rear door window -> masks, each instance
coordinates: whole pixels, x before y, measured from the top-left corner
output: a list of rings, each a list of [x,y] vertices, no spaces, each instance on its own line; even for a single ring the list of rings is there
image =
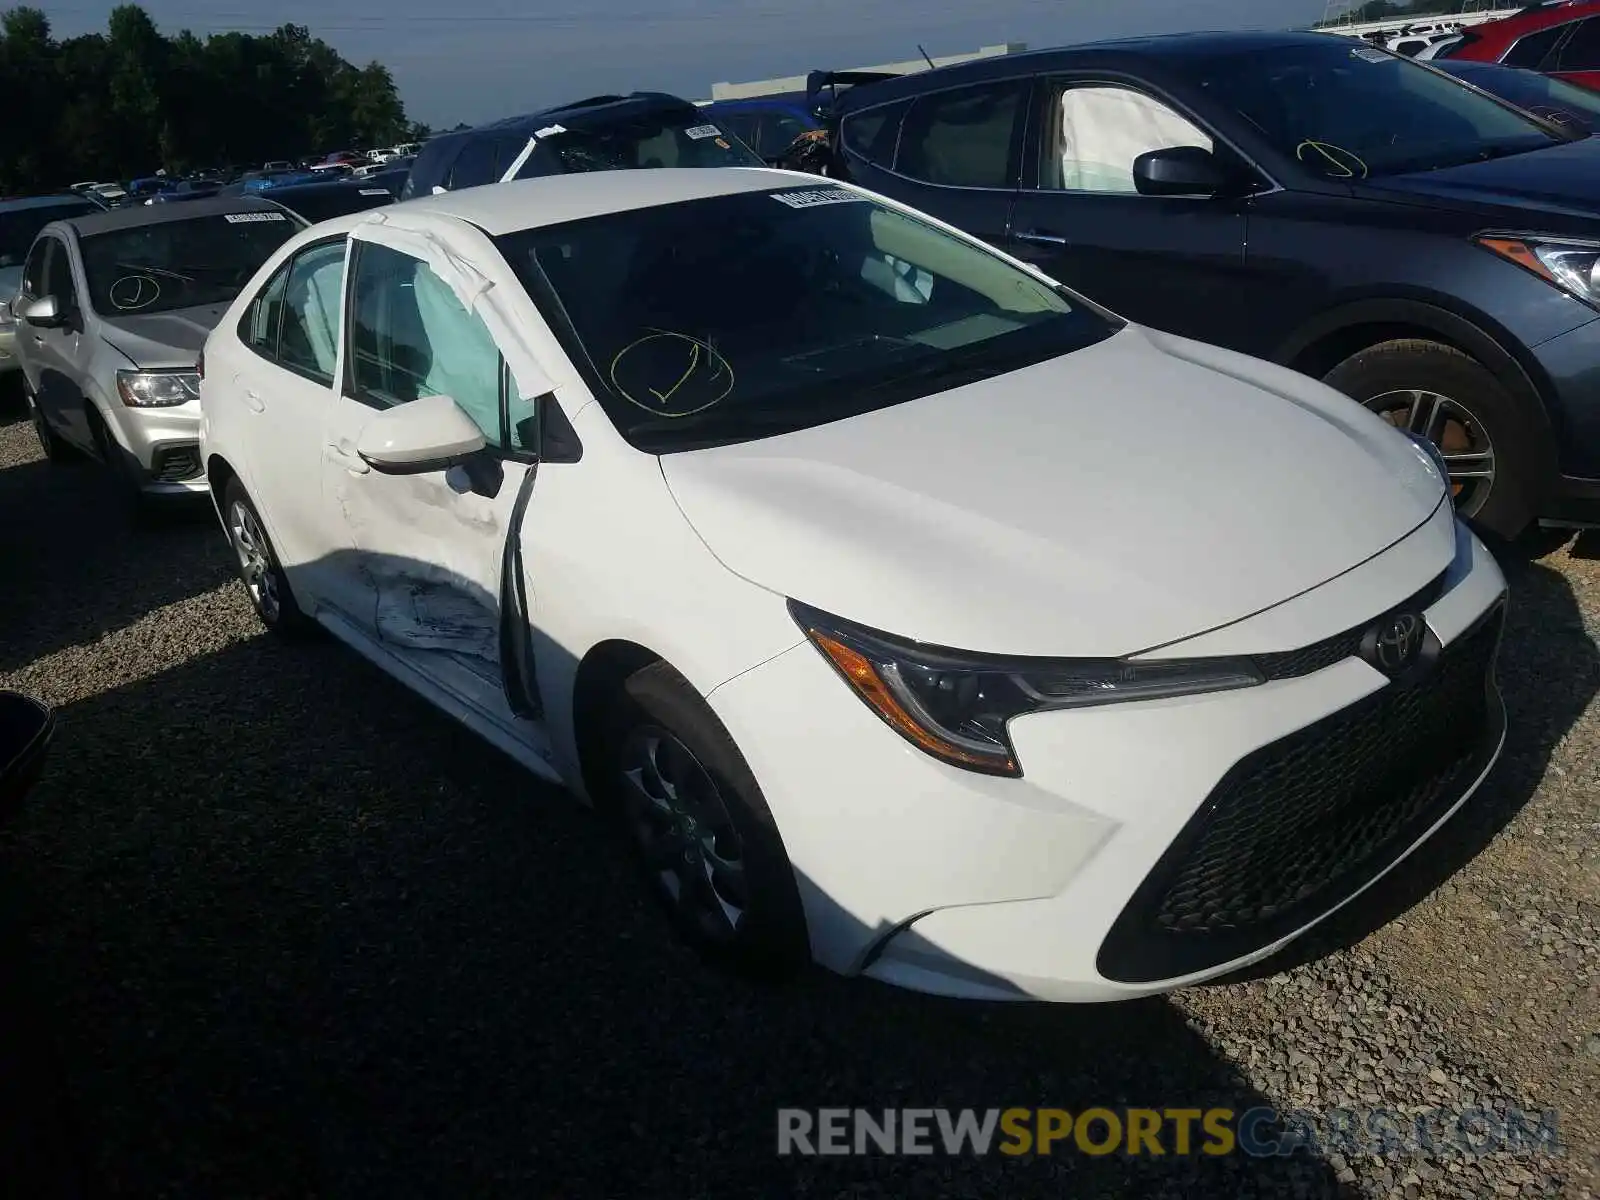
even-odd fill
[[[1501,61],[1507,65],[1536,69],[1569,29],[1571,25],[1563,24],[1535,32],[1516,41],[1505,53]]]
[[[884,169],[892,169],[895,164],[896,149],[903,119],[911,104],[908,99],[895,103],[872,108],[848,115],[843,119],[840,136],[843,148],[852,154]]]
[[[1022,118],[1029,89],[1027,81],[1013,80],[978,85],[929,94],[918,98],[904,120],[895,170],[914,179],[943,186],[996,189],[1014,187],[1017,182]]]
[[[1557,54],[1554,70],[1559,72],[1600,71],[1600,19],[1590,18],[1579,23],[1570,36],[1561,46]]]
[[[449,191],[482,185],[495,181],[498,177],[495,172],[496,143],[492,138],[474,137],[468,141],[452,164],[446,186]]]

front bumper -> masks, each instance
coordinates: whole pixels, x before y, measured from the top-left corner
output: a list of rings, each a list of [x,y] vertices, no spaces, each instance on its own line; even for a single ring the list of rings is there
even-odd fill
[[[1323,636],[1364,623],[1432,580],[1425,621],[1443,648],[1432,677],[1450,678],[1459,709],[1395,728],[1396,747],[1351,749],[1343,732],[1322,753],[1343,753],[1345,769],[1366,771],[1360,796],[1308,785],[1325,766],[1299,740],[1370,712],[1397,723],[1396,684],[1356,656],[1298,663],[1299,675],[1232,692],[1034,715],[1010,726],[1024,777],[999,780],[944,766],[902,741],[854,698],[812,647],[805,643],[714,691],[709,699],[751,762],[796,870],[815,956],[824,966],[924,991],[975,998],[1105,1001],[1151,994],[1224,974],[1269,956],[1393,867],[1450,816],[1476,788],[1499,752],[1504,722],[1491,674],[1505,581],[1485,547],[1457,523],[1452,544],[1429,525],[1336,582],[1189,644],[1206,653],[1241,653],[1266,630],[1266,645],[1303,645],[1323,639],[1278,640],[1297,612],[1316,614]],[[1413,752],[1431,769],[1445,750],[1440,729],[1471,742],[1417,797],[1403,768]],[[1371,596],[1373,581],[1408,580],[1370,608],[1330,618],[1328,596]],[[1215,813],[1262,762],[1277,764],[1243,801],[1230,802],[1236,819],[1218,834]],[[1463,650],[1479,656],[1458,669]]]
[[[132,477],[138,480],[140,489],[149,494],[184,494],[204,492],[207,486],[199,452],[200,406],[197,400],[183,405],[166,408],[136,409],[114,402],[108,423]]]

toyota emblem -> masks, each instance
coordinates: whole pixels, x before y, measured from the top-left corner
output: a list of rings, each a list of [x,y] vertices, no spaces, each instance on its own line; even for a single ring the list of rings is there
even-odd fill
[[[1386,674],[1393,675],[1403,672],[1416,661],[1423,647],[1426,628],[1423,618],[1417,613],[1404,612],[1386,617],[1377,623],[1364,640],[1367,659]]]

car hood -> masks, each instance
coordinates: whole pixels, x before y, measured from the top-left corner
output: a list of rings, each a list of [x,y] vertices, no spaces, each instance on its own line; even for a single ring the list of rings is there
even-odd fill
[[[1444,496],[1417,449],[1379,418],[1318,382],[1260,360],[1131,326],[1096,346],[999,377],[807,430],[733,446],[666,455],[660,459],[668,487],[702,540],[729,569],[761,586],[869,627],[945,647],[1022,655],[1103,656],[1136,653],[1208,631],[1281,603],[1364,562],[1426,522]]]
[[[183,366],[195,361],[207,337],[228,308],[227,304],[198,306],[145,315],[130,314],[100,318],[104,339],[142,368]]]
[[[1600,193],[1594,185],[1600,174],[1600,136],[1493,160],[1425,172],[1368,180],[1363,186],[1366,191],[1391,198],[1435,202],[1476,209],[1488,207],[1528,210],[1581,219],[1600,218]]]

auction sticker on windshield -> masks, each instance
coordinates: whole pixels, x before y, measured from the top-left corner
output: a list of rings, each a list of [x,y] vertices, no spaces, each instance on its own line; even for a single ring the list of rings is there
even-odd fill
[[[699,140],[718,137],[722,134],[719,127],[713,124],[708,124],[689,128],[685,130],[685,136],[692,140]]]
[[[284,214],[276,212],[258,212],[254,213],[241,213],[223,214],[226,222],[235,224],[240,223],[279,222],[287,220]]]
[[[841,203],[867,202],[867,198],[842,188],[830,187],[771,193],[774,199],[796,209]]]

